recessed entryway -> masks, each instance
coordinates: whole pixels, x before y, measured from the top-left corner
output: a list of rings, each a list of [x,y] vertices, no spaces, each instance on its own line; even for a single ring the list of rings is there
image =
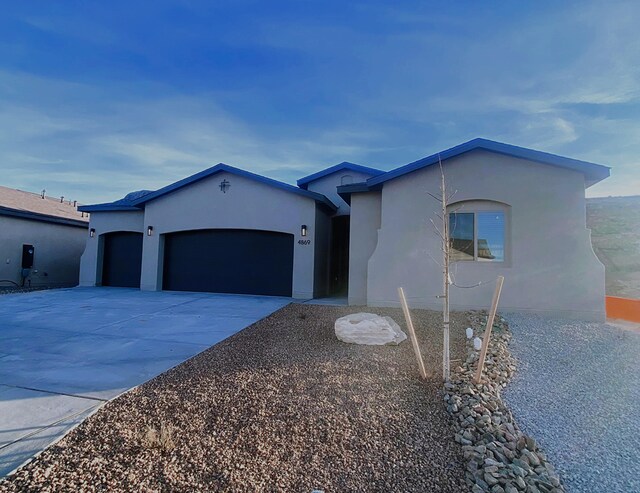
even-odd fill
[[[329,296],[347,297],[348,289],[349,267],[349,249],[350,227],[350,216],[345,215],[332,218],[331,225],[330,273]]]

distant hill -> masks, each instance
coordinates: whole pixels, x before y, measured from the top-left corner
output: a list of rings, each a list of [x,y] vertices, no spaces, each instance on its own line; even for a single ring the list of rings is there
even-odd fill
[[[608,295],[640,299],[640,195],[636,196],[595,198],[587,199],[587,227],[591,229],[592,243],[596,254],[606,268],[606,290]]]

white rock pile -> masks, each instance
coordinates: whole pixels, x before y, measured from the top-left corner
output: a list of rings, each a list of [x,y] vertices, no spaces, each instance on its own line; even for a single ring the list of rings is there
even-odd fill
[[[485,364],[482,382],[477,385],[472,382],[477,368],[479,354],[471,341],[467,340],[467,357],[465,362],[453,371],[450,382],[445,383],[444,399],[448,412],[453,415],[457,431],[455,437],[456,441],[461,444],[466,462],[466,481],[473,493],[489,492],[494,493],[559,493],[565,491],[556,472],[536,443],[535,439],[522,433],[500,397],[501,389],[506,386],[515,370],[515,361],[507,348],[511,333],[505,320],[498,317],[494,325]],[[481,336],[486,323],[486,312],[470,312],[470,324]]]
[[[404,341],[407,337],[396,322],[390,317],[367,313],[355,313],[337,319],[335,323],[335,333],[337,338],[342,341],[348,343],[368,345],[385,345],[387,344],[396,345]]]

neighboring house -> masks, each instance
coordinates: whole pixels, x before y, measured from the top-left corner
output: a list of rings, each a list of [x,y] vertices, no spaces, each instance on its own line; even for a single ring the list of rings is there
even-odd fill
[[[60,198],[55,198],[0,186],[0,287],[19,286],[32,286],[61,287],[78,285],[80,258],[85,247],[89,220],[88,214],[78,211],[77,204]]]
[[[222,164],[153,192],[140,191],[115,202],[81,207],[82,211],[91,212],[91,232],[81,264],[81,285],[139,286],[144,290],[184,290],[278,295],[306,298],[346,294],[351,305],[397,306],[397,286],[404,286],[413,307],[440,308],[442,285],[440,241],[429,220],[436,219],[439,205],[429,194],[439,193],[441,159],[449,190],[456,192],[449,214],[453,252],[451,303],[452,309],[485,308],[490,304],[495,277],[503,274],[506,279],[500,309],[604,320],[604,269],[593,252],[585,219],[585,189],[610,175],[608,167],[482,139],[477,139],[388,172],[345,162],[299,180],[296,187]]]

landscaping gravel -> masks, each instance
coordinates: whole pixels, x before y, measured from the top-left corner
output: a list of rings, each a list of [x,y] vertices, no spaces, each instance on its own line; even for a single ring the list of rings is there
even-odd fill
[[[462,448],[455,442],[452,421],[444,408],[440,366],[442,343],[441,315],[435,312],[414,311],[415,321],[426,364],[433,377],[425,382],[420,380],[410,341],[397,346],[361,346],[342,343],[334,337],[333,322],[340,317],[358,310],[353,308],[292,304],[160,376],[114,400],[31,463],[0,484],[0,491],[247,491],[328,492],[366,491],[465,492]],[[464,357],[465,314],[454,314],[451,334],[452,360]],[[400,309],[366,309],[392,318],[405,328]]]
[[[0,295],[12,294],[27,293],[34,291],[45,290],[50,289],[54,289],[57,287],[50,287],[46,286],[40,287],[24,287],[4,286],[0,286]]]
[[[528,315],[507,314],[513,335],[510,348],[518,363],[515,377],[505,390],[503,397],[521,428],[537,439],[562,477],[567,492],[625,492],[640,492],[640,450],[637,439],[640,424],[640,334],[604,324],[547,319]]]

